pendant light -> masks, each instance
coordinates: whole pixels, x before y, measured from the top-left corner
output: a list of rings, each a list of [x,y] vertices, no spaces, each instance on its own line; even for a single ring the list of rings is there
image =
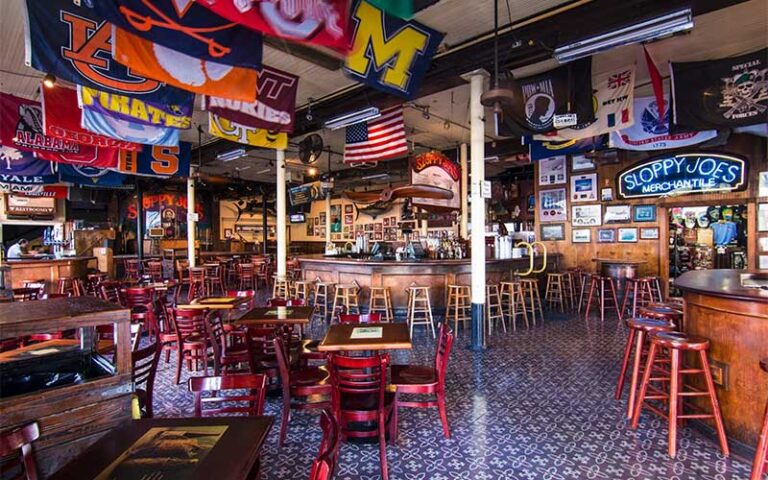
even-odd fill
[[[498,14],[498,0],[494,0],[494,73],[493,77],[494,87],[481,95],[481,104],[487,107],[493,107],[494,114],[501,114],[505,108],[511,109],[513,104],[514,96],[513,90],[507,86],[500,86],[499,61],[499,50],[498,39],[499,35]]]

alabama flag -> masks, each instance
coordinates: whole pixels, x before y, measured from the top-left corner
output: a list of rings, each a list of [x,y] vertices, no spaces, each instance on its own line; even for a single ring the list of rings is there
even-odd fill
[[[633,110],[635,79],[635,64],[611,71],[593,78],[593,105],[595,109],[595,118],[593,122],[550,132],[549,134],[535,135],[534,139],[539,140],[560,141],[575,140],[597,136],[629,127],[634,124]]]

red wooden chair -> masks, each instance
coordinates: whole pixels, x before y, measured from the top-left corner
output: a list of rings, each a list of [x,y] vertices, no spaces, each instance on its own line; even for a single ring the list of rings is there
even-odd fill
[[[284,445],[292,409],[302,410],[313,409],[328,409],[332,408],[330,397],[332,393],[328,370],[323,367],[310,366],[297,370],[292,370],[290,363],[290,353],[287,344],[280,335],[276,335],[273,341],[275,351],[279,367],[282,390],[282,407],[281,426],[279,442],[280,446]],[[301,399],[294,403],[293,399]]]
[[[188,293],[188,302],[190,302],[197,298],[205,295],[206,283],[205,268],[203,267],[188,267],[190,285]]]
[[[188,274],[189,262],[188,260],[176,260],[175,265],[179,287],[176,291],[176,296],[173,300],[178,304],[178,295],[185,284],[186,285],[190,285],[190,279]]]
[[[21,346],[27,346],[35,343],[53,340],[58,340],[64,338],[63,332],[59,331],[60,332],[44,333],[33,334],[25,336],[21,340]]]
[[[203,267],[205,270],[205,275],[206,295],[213,295],[215,292],[224,293],[224,288],[222,279],[223,277],[220,263],[206,263]]]
[[[138,281],[140,276],[141,262],[137,259],[125,259],[125,280],[134,280]]]
[[[339,323],[344,324],[348,323],[351,324],[356,324],[379,323],[381,320],[381,313],[373,313],[369,314],[339,314]]]
[[[237,414],[248,416],[262,416],[265,397],[266,376],[257,374],[229,374],[220,376],[191,377],[188,382],[189,389],[194,395],[194,412],[196,417],[219,416]],[[210,392],[209,396],[203,396],[203,392]],[[247,394],[241,391],[247,389]],[[229,391],[229,395],[223,394]]]
[[[160,344],[156,342],[143,348],[133,351],[131,355],[132,359],[132,379],[139,402],[139,406],[142,418],[153,418],[153,394],[154,384],[160,353]]]
[[[85,293],[87,295],[99,297],[100,295],[100,283],[106,279],[106,274],[98,272],[100,273],[91,273],[86,276]]]
[[[176,338],[177,362],[175,378],[175,383],[179,385],[182,363],[186,362],[188,370],[197,371],[201,361],[204,374],[208,376],[208,361],[210,357],[208,350],[210,346],[206,321],[207,309],[195,310],[176,309],[174,326],[176,331]]]
[[[237,265],[236,269],[238,281],[239,288],[240,290],[253,289],[257,289],[258,287],[257,278],[255,274],[254,264],[242,263]]]
[[[150,261],[146,263],[147,267],[147,271],[145,273],[150,276],[153,282],[163,282],[163,263],[160,261]]]
[[[304,306],[305,304],[304,300],[296,298],[287,299],[279,298],[272,298],[267,301],[267,307],[271,308],[276,307],[290,307],[294,306],[296,307],[300,306]]]
[[[396,441],[397,429],[397,415],[399,407],[409,407],[420,408],[437,407],[441,420],[445,437],[450,439],[450,431],[448,423],[445,402],[445,378],[449,356],[454,338],[454,332],[447,326],[441,323],[433,368],[426,366],[402,365],[392,364],[391,369],[391,385],[395,388],[396,394],[394,412],[392,422],[392,432],[391,441]],[[437,399],[424,401],[404,401],[400,398],[402,394],[434,395]]]
[[[154,302],[155,292],[153,288],[141,287],[124,288],[123,295],[124,293],[125,306],[131,309],[130,317],[132,322],[142,322],[144,330],[152,337],[156,338],[159,332],[159,323],[155,311],[155,304]]]
[[[271,269],[269,264],[265,261],[264,261],[257,265],[254,276],[257,290],[263,282],[265,288],[269,287],[269,283],[271,276]]]
[[[310,474],[310,480],[329,480],[333,478],[338,456],[339,442],[339,426],[332,413],[324,409],[321,414],[320,423],[323,434],[319,455],[313,462]]]
[[[24,426],[0,433],[0,457],[4,458],[9,457],[8,460],[4,461],[2,471],[4,475],[13,475],[9,477],[18,480],[36,480],[39,478],[33,451],[32,443],[39,438],[39,430],[37,422],[33,422]],[[10,457],[18,452],[18,457]]]
[[[252,344],[248,339],[244,332],[240,330],[228,332],[224,325],[219,315],[214,314],[209,315],[207,324],[214,357],[214,370],[216,375],[222,374],[222,372],[231,373],[244,371],[243,365],[247,365],[247,371],[251,373],[257,373],[255,369],[254,355],[252,349]]]
[[[383,480],[388,480],[388,472],[386,454],[386,430],[392,417],[394,402],[394,394],[386,391],[387,355],[376,355],[368,357],[352,357],[336,354],[330,354],[329,359],[333,389],[333,402],[336,418],[339,422],[342,437],[362,438],[379,437],[381,472]],[[352,430],[347,427],[350,422],[370,422],[378,424],[374,430]]]
[[[12,289],[13,299],[18,302],[34,301],[38,300],[41,294],[38,288],[24,287],[22,288],[18,288]]]
[[[100,296],[103,300],[123,306],[125,302],[122,293],[122,291],[124,284],[118,281],[103,281],[100,285]]]
[[[248,297],[249,301],[247,304],[248,308],[250,309],[254,308],[255,304],[254,306],[257,291],[253,290],[229,290],[225,293],[227,297]]]

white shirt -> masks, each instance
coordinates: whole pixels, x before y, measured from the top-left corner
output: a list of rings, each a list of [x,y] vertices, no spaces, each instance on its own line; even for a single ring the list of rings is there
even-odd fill
[[[11,259],[12,258],[20,258],[22,257],[22,253],[21,246],[17,243],[8,248],[7,254],[7,258]]]

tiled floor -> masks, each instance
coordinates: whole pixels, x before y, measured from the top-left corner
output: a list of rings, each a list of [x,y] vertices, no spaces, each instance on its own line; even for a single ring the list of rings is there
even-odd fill
[[[637,432],[628,428],[623,418],[624,404],[612,398],[624,336],[623,328],[617,328],[616,322],[593,320],[587,325],[577,317],[558,316],[535,328],[491,337],[486,353],[473,353],[466,348],[468,334],[459,334],[448,367],[448,413],[453,437],[444,440],[436,410],[404,410],[400,417],[400,435],[397,445],[387,447],[391,479],[418,480],[462,479],[466,480],[503,479],[515,480],[618,479],[728,480],[749,478],[749,464],[742,459],[722,457],[714,442],[685,427],[680,434],[678,459],[667,458],[666,424],[654,416],[645,415]],[[294,412],[286,446],[277,448],[278,431],[274,428],[263,453],[263,480],[306,479],[321,436],[317,419],[312,413]],[[345,444],[341,449],[336,480],[372,480],[380,478],[377,446]],[[192,413],[191,398],[184,385],[172,385],[174,364],[161,362],[155,404],[157,416],[188,416]],[[395,352],[393,361],[431,363],[435,342],[421,332],[416,335],[413,352]],[[267,414],[279,417],[279,397],[268,400]],[[322,331],[312,331],[314,337],[322,336]]]

